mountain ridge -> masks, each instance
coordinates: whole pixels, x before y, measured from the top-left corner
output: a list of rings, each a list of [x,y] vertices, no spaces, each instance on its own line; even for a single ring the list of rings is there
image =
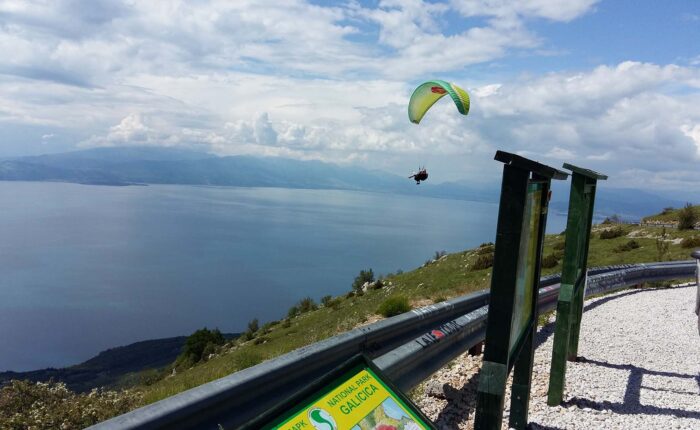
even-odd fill
[[[498,203],[500,183],[480,184],[464,181],[422,184],[418,186],[405,177],[381,171],[351,166],[342,166],[315,160],[304,161],[278,157],[258,157],[243,155],[221,157],[199,151],[170,148],[142,147],[107,147],[44,155],[21,157],[0,160],[0,181],[56,181],[95,185],[128,185],[161,184],[318,189],[333,189],[392,193],[440,198]],[[598,218],[617,214],[626,219],[636,220],[649,213],[655,213],[666,207],[681,207],[684,202],[636,189],[609,187],[605,181],[600,181],[595,205]],[[568,181],[553,181],[552,209],[562,213],[568,210]]]

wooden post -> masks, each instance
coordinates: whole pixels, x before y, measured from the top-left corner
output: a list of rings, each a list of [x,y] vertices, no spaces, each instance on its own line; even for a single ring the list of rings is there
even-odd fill
[[[565,384],[566,360],[576,360],[586,278],[588,250],[591,230],[596,183],[598,179],[607,179],[607,177],[592,171],[567,164],[563,167],[573,171],[572,176],[565,243],[565,251],[557,310],[547,403],[552,406],[562,403]]]
[[[509,421],[509,427],[517,429],[526,429],[528,421],[528,408],[531,391],[531,384],[532,368],[534,360],[534,340],[537,328],[537,321],[539,314],[538,304],[539,292],[539,283],[541,268],[541,259],[545,236],[548,202],[544,200],[540,214],[539,227],[537,234],[536,257],[533,280],[534,288],[532,287],[533,321],[528,332],[521,351],[514,365],[513,383],[511,389],[511,405]],[[542,195],[548,199],[550,186],[550,180],[543,183]],[[533,179],[546,179],[535,174]]]
[[[475,430],[501,429],[506,382],[511,369],[515,366],[510,425],[523,430],[527,424],[527,410],[530,393],[534,335],[536,328],[539,270],[548,202],[549,186],[551,179],[566,179],[565,173],[513,154],[498,151],[495,159],[505,163],[501,193],[486,333],[482,368],[479,380],[475,421]]]

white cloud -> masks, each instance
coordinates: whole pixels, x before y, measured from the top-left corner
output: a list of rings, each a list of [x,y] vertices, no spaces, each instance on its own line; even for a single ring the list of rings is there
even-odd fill
[[[496,148],[527,154],[555,165],[567,160],[608,173],[620,185],[634,185],[634,178],[645,171],[645,181],[660,187],[687,185],[700,153],[700,73],[694,60],[686,67],[628,61],[579,71],[516,78],[500,75],[495,80],[475,82],[464,70],[468,66],[506,58],[517,52],[536,56],[546,45],[532,27],[533,20],[567,22],[594,12],[597,0],[555,2],[543,0],[381,1],[375,8],[352,2],[331,6],[303,1],[201,1],[139,2],[7,1],[0,3],[0,51],[12,54],[0,58],[0,132],[35,127],[36,141],[51,145],[67,136],[84,146],[141,144],[202,147],[220,154],[277,155],[348,163],[362,161],[365,166],[396,171],[422,163],[443,167],[442,178],[451,179],[501,174],[489,161]],[[407,122],[406,104],[416,78],[450,72],[456,81],[467,85],[473,100],[469,117],[458,115],[448,99],[437,103],[418,127]]]
[[[684,135],[688,137],[692,140],[696,147],[696,153],[698,158],[700,159],[700,124],[691,125],[689,124],[683,124],[680,128]]]
[[[555,21],[569,21],[589,12],[592,8],[600,0],[572,0],[562,1],[540,0],[520,0],[516,1],[508,0],[452,0],[451,2],[455,7],[459,11],[466,16],[491,16],[500,18],[533,17],[545,18]]]

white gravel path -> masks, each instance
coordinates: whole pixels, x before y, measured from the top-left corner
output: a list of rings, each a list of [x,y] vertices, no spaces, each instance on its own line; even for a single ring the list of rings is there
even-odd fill
[[[578,354],[584,360],[567,365],[565,401],[563,406],[549,407],[546,403],[554,324],[550,323],[539,330],[533,370],[533,388],[529,409],[531,429],[689,429],[700,430],[700,338],[697,331],[697,318],[694,312],[695,286],[665,289],[640,289],[626,290],[586,302]],[[414,399],[421,409],[442,429],[471,429],[473,425],[475,398],[482,356],[472,357],[465,354],[437,373],[416,390]],[[507,396],[503,429],[507,427],[507,416],[510,400]]]

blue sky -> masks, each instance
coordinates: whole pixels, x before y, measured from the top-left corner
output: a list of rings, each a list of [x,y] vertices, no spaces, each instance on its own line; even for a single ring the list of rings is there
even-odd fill
[[[326,1],[99,1],[0,1],[0,80],[0,157],[56,152],[98,146],[150,145],[194,148],[222,155],[246,154],[311,159],[364,166],[401,174],[427,163],[433,181],[495,180],[501,172],[492,158],[497,148],[514,152],[557,166],[569,162],[608,173],[610,186],[644,188],[679,193],[697,186],[700,142],[700,1],[556,0]],[[446,79],[466,88],[472,98],[472,112],[464,118],[445,100],[435,106],[418,127],[407,122],[406,104],[414,86],[427,79]]]

